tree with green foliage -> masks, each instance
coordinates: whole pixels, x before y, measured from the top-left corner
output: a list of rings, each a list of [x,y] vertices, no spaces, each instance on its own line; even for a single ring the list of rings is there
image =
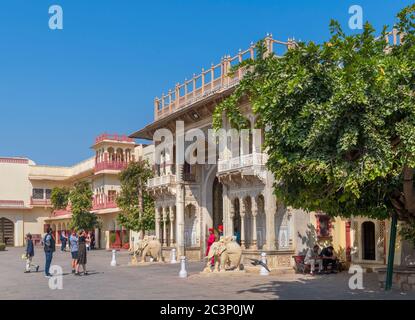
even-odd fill
[[[154,230],[155,226],[155,216],[154,201],[149,194],[146,187],[148,179],[153,178],[153,173],[149,164],[145,161],[140,161],[136,162],[131,162],[126,169],[121,172],[119,176],[121,187],[121,191],[117,199],[117,204],[121,211],[117,219],[119,223],[127,229],[138,232],[141,231],[145,234],[145,231]]]
[[[267,167],[276,177],[275,192],[277,197],[287,205],[311,211],[322,211],[332,216],[349,217],[353,215],[382,219],[393,216],[405,223],[406,232],[402,235],[413,238],[415,225],[415,193],[413,180],[415,163],[415,4],[402,10],[398,15],[397,31],[405,37],[400,45],[388,45],[385,40],[387,26],[379,37],[368,22],[360,34],[346,35],[336,21],[330,22],[331,38],[322,44],[298,42],[281,57],[267,54],[263,41],[257,44],[257,58],[242,63],[250,70],[229,98],[225,99],[214,111],[214,128],[220,128],[222,124],[222,115],[225,114],[235,128],[244,128],[247,121],[239,109],[241,99],[249,99],[254,113],[259,117],[259,126],[265,129],[265,149],[269,156]]]
[[[56,187],[52,189],[51,196],[51,201],[54,210],[63,210],[67,208],[69,200],[70,189],[66,187]]]
[[[77,230],[91,230],[99,226],[100,222],[98,218],[95,214],[91,212],[92,208],[92,204],[93,192],[90,183],[86,181],[82,181],[75,184],[69,195],[69,199],[71,204],[72,217],[70,225],[72,229]]]
[[[86,181],[76,182],[73,188],[53,188],[51,199],[53,210],[61,210],[66,208],[70,203],[72,216],[70,224],[70,228],[77,231],[82,230],[91,230],[100,225],[100,222],[97,216],[91,212],[92,206],[92,200],[93,194],[90,183]]]

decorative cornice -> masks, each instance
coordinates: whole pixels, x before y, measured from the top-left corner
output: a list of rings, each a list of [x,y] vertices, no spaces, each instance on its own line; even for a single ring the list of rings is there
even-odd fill
[[[15,164],[29,164],[29,160],[28,159],[20,158],[1,158],[0,156],[0,163]]]

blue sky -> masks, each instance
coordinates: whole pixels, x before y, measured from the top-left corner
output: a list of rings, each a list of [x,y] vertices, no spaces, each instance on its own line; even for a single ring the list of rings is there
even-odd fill
[[[273,33],[274,38],[285,41],[288,37],[304,40],[324,41],[329,36],[328,25],[331,18],[337,19],[346,29],[349,17],[348,8],[355,4],[363,6],[364,20],[368,20],[380,31],[384,24],[392,25],[399,10],[414,1],[394,0],[293,0],[289,1],[233,0],[172,0],[168,1],[110,0],[91,1],[81,0],[17,0],[9,1],[1,0],[0,5],[0,156],[27,156],[39,164],[71,165],[92,155],[90,148],[95,136],[103,132],[131,134],[153,120],[153,99],[188,77],[220,59],[225,54],[232,54],[265,36],[267,32]],[[64,14],[64,29],[52,31],[48,27],[49,5],[61,4]]]

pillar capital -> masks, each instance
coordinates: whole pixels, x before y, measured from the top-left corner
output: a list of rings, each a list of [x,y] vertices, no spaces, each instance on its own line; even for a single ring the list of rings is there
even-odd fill
[[[252,216],[257,216],[258,212],[258,204],[257,200],[258,202],[257,196],[251,196],[251,208]]]
[[[240,205],[240,213],[241,217],[243,217],[247,214],[246,213],[247,210],[245,201],[242,199],[241,198]]]
[[[169,217],[170,221],[174,221],[175,219],[174,220],[175,216],[174,211],[174,206],[170,206],[169,209]]]
[[[160,221],[160,217],[161,217],[159,208],[156,208],[155,211],[155,219],[156,221]]]
[[[168,216],[167,207],[163,207],[162,212],[163,221],[166,221]]]

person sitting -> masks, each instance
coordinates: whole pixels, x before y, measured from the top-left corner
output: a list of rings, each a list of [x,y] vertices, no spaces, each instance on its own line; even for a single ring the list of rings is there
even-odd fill
[[[331,272],[333,273],[337,273],[337,259],[334,253],[334,249],[333,246],[330,246],[325,248],[321,251],[320,256],[323,260],[323,267],[325,272],[328,273],[328,266],[331,265]]]
[[[236,239],[236,241],[240,246],[241,244],[241,237],[240,233],[236,227],[234,230],[234,235]]]
[[[219,225],[218,227],[219,235],[219,239],[224,236],[224,229],[223,225]]]
[[[310,274],[314,276],[315,269],[315,265],[318,264],[319,265],[319,269],[318,273],[321,273],[323,269],[323,261],[320,256],[320,249],[318,245],[314,245],[314,247],[312,248],[308,248],[306,255],[304,259],[304,264],[309,265],[310,265]]]

